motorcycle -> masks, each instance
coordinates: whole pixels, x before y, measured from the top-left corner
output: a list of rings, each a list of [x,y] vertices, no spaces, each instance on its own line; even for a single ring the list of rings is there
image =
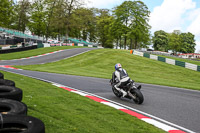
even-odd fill
[[[137,86],[136,85],[134,82],[135,81],[130,80],[126,85],[121,88],[122,89],[127,92],[127,96],[126,94],[125,98],[131,99],[137,104],[142,104],[144,100],[143,94],[141,93],[140,88],[141,90],[141,85]],[[112,82],[112,78],[110,81],[112,88],[113,93],[118,97],[120,98],[123,94],[114,87],[114,83]]]

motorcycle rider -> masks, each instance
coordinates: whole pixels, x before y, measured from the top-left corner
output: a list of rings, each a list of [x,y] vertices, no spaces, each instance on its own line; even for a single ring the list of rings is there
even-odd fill
[[[127,94],[127,92],[125,90],[121,89],[123,86],[127,84],[130,80],[130,79],[125,69],[123,69],[120,63],[117,63],[115,66],[115,72],[113,72],[112,79],[112,83],[116,84],[114,86],[118,91],[122,92],[124,98]]]

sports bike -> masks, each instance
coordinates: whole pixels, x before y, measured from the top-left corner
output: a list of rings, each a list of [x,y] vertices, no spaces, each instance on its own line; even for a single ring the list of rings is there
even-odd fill
[[[126,94],[125,98],[131,99],[137,104],[142,104],[144,100],[143,94],[142,94],[140,90],[141,90],[141,85],[137,86],[136,85],[133,80],[129,80],[127,84],[122,87],[119,88],[122,89],[127,92],[127,96]],[[119,91],[113,86],[117,83],[113,83],[112,80],[112,78],[110,81],[112,88],[113,93],[118,97],[120,98],[123,95],[122,92]]]

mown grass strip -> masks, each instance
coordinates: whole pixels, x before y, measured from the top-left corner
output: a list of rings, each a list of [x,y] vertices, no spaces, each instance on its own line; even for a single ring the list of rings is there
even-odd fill
[[[4,54],[0,54],[0,60],[6,60],[17,59],[29,57],[39,55],[45,54],[51,52],[58,51],[56,50],[68,49],[77,48],[81,48],[83,47],[73,46],[74,47],[70,46],[59,46],[55,47],[49,47],[41,48],[30,50],[18,52],[8,53]]]
[[[72,93],[60,88],[54,86],[49,83],[43,82],[38,80],[23,76],[6,72],[1,71],[4,75],[6,79],[15,81],[17,87],[23,89],[23,101],[28,107],[28,115],[33,116],[40,119],[45,123],[46,131],[48,133],[109,133],[129,133],[127,132],[136,133],[164,133],[164,131],[142,121],[136,118],[125,113],[110,107],[94,101],[88,98]]]
[[[129,51],[124,50],[104,49],[96,49],[98,50],[93,50],[83,54],[67,59],[56,62],[39,65],[19,66],[15,66],[18,68],[41,71],[66,74],[77,75],[88,76],[92,77],[107,78],[107,79],[111,78],[112,74],[114,70],[114,65],[117,63],[121,63],[122,67],[126,69],[130,77],[137,82],[147,83],[154,84],[170,86],[199,90],[200,90],[200,73],[197,71],[195,71],[178,66],[171,65],[160,61],[153,60],[135,55],[130,54]]]

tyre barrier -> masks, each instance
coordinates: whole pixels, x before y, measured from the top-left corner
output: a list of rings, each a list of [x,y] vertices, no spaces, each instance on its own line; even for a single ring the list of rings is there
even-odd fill
[[[0,132],[3,133],[45,133],[45,128],[44,123],[40,120],[34,117],[21,115],[0,115]]]
[[[2,85],[11,86],[15,86],[15,82],[10,80],[4,79],[0,79],[0,87]]]
[[[10,80],[4,79],[4,74],[0,72],[0,133],[45,133],[45,127],[44,123],[40,120],[36,118],[30,116],[26,116],[27,114],[27,105],[21,102],[22,98],[22,94],[23,94],[22,90],[16,87],[15,86],[15,82]]]
[[[0,85],[0,98],[4,98],[9,99],[20,101],[22,100],[22,90],[13,86],[10,86]]]
[[[1,114],[5,114],[20,115],[27,115],[27,105],[21,102],[15,100],[7,99],[0,98],[0,112]]]
[[[0,72],[0,79],[4,79],[4,77],[3,73]]]

